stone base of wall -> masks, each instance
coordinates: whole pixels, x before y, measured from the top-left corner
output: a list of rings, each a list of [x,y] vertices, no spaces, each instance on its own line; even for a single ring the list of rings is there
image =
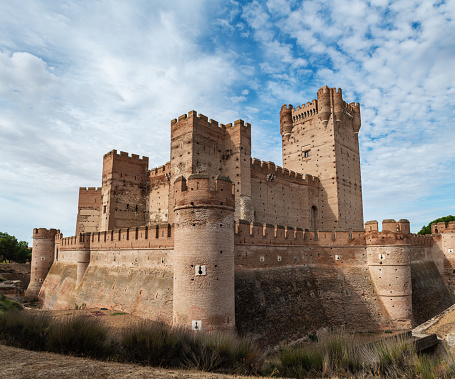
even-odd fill
[[[55,262],[43,284],[40,294],[45,309],[73,309],[84,304],[88,307],[104,307],[137,315],[149,319],[164,321],[168,323],[172,323],[172,303],[173,279],[171,270],[148,268],[107,267],[98,265],[94,266],[89,265],[81,283],[76,288],[76,264],[68,264]]]
[[[274,345],[301,338],[322,328],[343,328],[348,331],[369,332],[397,328],[389,322],[389,317],[375,291],[367,268],[324,266],[326,267],[297,266],[284,268],[240,270],[236,271],[236,323],[238,332],[242,335],[250,335],[259,339],[262,344]]]
[[[428,320],[443,311],[454,303],[453,299],[448,289],[445,285],[443,279],[434,262],[427,262],[423,263],[411,263],[412,287],[412,294],[413,317],[416,326]]]

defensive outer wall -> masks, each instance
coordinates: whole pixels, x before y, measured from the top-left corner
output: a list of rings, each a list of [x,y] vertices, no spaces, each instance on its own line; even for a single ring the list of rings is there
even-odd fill
[[[39,294],[46,309],[69,309],[84,304],[89,307],[107,307],[139,315],[151,319],[193,327],[193,321],[199,321],[206,330],[235,329],[240,333],[254,335],[271,344],[299,337],[325,327],[341,327],[358,331],[401,330],[422,322],[452,304],[452,296],[446,284],[452,272],[448,273],[446,258],[439,255],[442,247],[454,242],[441,242],[446,235],[452,240],[454,233],[445,232],[430,238],[396,231],[397,225],[409,228],[409,222],[385,220],[382,232],[377,231],[377,222],[367,222],[365,231],[320,231],[316,233],[286,226],[252,223],[243,220],[235,223],[229,215],[229,201],[226,208],[205,208],[208,204],[190,200],[189,204],[176,206],[180,212],[189,212],[195,222],[182,225],[178,217],[176,226],[164,225],[82,234],[77,237],[62,238],[61,234],[56,233],[53,262]],[[209,230],[215,226],[205,221],[213,217],[223,221],[215,225],[221,235],[212,234]],[[193,245],[187,243],[193,230],[197,230],[197,238]],[[222,310],[222,314],[210,314],[215,310]],[[197,266],[205,266],[202,274]],[[37,243],[43,243],[42,238],[36,238]],[[184,282],[179,290],[179,279]],[[386,228],[392,224],[393,231]],[[184,259],[177,258],[184,253]]]
[[[363,213],[358,136],[360,128],[360,107],[358,103],[344,103],[340,89],[323,87],[318,92],[316,100],[295,108],[285,105],[279,114],[283,148],[283,167],[251,158],[251,126],[241,120],[225,125],[192,111],[171,121],[171,152],[169,162],[148,171],[148,158],[113,150],[103,156],[102,187],[80,188],[76,236],[64,238],[59,230],[35,229],[31,279],[27,296],[39,296],[45,309],[70,309],[76,306],[105,307],[196,330],[215,331],[222,330],[255,336],[265,343],[274,344],[298,338],[322,328],[341,327],[354,331],[403,330],[427,320],[452,304],[455,291],[455,223],[433,225],[431,236],[413,235],[408,220],[383,220],[381,232],[376,221],[363,222]]]

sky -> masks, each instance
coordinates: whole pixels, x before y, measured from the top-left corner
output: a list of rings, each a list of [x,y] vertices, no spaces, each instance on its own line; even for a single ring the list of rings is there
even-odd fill
[[[375,0],[307,0],[230,1],[215,0],[121,1],[109,0],[73,1],[29,0],[14,1],[0,0],[0,230],[30,243],[34,227],[59,228],[65,236],[74,235],[79,187],[101,186],[102,156],[113,149],[150,157],[150,169],[170,160],[170,120],[193,110],[226,125],[240,118],[252,124],[252,156],[282,165],[279,111],[283,104],[301,105],[316,98],[317,90],[323,86],[342,88],[345,102],[360,102],[362,126],[359,134],[365,221],[408,218],[414,233],[433,219],[455,213],[455,1]]]

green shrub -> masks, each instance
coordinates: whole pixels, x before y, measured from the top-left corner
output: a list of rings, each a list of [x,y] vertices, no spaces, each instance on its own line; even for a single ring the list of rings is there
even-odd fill
[[[114,354],[113,348],[110,341],[107,328],[103,326],[98,318],[83,316],[71,316],[67,318],[53,322],[51,331],[48,336],[47,345],[48,350],[57,353],[91,357],[94,358],[106,358]]]
[[[32,313],[24,311],[20,311],[16,308],[12,308],[0,315],[0,338],[6,340],[7,344],[18,347],[36,350],[46,350],[46,343],[50,328],[50,319],[43,313]]]
[[[175,367],[179,365],[180,358],[179,355],[182,350],[182,340],[177,333],[173,332],[170,327],[164,324],[143,321],[130,327],[123,333],[120,341],[126,360],[154,366]]]
[[[18,310],[22,310],[23,308],[24,307],[20,304],[14,301],[8,299],[2,294],[0,294],[0,312],[3,312],[13,308]]]
[[[263,361],[263,357],[252,342],[231,335],[219,334],[208,334],[200,332],[193,332],[171,327],[165,324],[144,321],[133,326],[123,333],[121,341],[122,350],[126,360],[154,366],[190,368],[196,368],[201,370],[234,373],[255,373],[259,371]]]
[[[240,374],[257,374],[260,370],[264,360],[264,354],[260,352],[252,341],[229,334],[215,333],[211,334],[198,332],[194,333],[179,331],[186,334],[183,339],[185,342],[185,353],[183,357],[184,367],[190,368],[194,368],[205,371],[211,371]]]

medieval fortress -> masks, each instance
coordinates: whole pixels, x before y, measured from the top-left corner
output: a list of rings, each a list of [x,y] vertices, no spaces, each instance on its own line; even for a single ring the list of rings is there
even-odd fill
[[[32,278],[27,293],[42,300],[44,308],[67,309],[84,304],[88,307],[106,307],[197,330],[233,330],[254,335],[271,343],[298,337],[323,327],[342,327],[359,331],[404,329],[428,319],[452,304],[455,287],[455,223],[433,225],[432,236],[411,235],[409,220],[383,220],[381,232],[377,221],[368,221],[364,225],[358,135],[361,125],[359,103],[345,103],[341,90],[324,86],[317,93],[317,99],[296,108],[284,105],[280,112],[280,129],[282,138],[283,168],[251,157],[251,125],[241,120],[225,125],[192,111],[171,121],[171,140],[170,161],[157,168],[148,169],[148,158],[113,150],[104,155],[101,188],[80,188],[75,237],[64,237],[58,230],[34,229],[33,236]]]

